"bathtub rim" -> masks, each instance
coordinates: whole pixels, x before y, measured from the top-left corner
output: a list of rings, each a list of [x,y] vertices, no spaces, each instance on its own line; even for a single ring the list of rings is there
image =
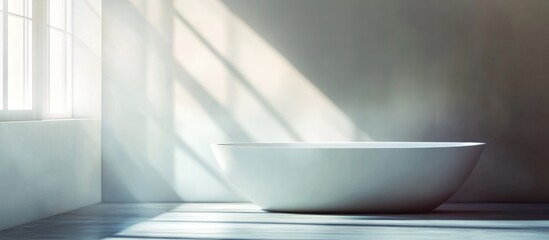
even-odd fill
[[[363,142],[229,142],[211,143],[210,147],[247,148],[262,148],[295,149],[419,149],[442,148],[451,148],[474,147],[482,147],[487,144],[483,142],[389,142],[382,142],[367,141]]]

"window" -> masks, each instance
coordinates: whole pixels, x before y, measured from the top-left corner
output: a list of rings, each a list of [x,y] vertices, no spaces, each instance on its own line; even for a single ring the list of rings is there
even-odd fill
[[[71,118],[72,109],[72,0],[0,0],[0,41],[2,56],[0,60],[0,121],[13,120],[27,120],[47,118]]]
[[[48,41],[48,63],[48,76],[47,80],[48,84],[47,99],[48,99],[47,114],[50,116],[69,117],[71,112],[72,78],[72,18],[70,9],[72,9],[72,1],[68,0],[50,0],[48,6]]]

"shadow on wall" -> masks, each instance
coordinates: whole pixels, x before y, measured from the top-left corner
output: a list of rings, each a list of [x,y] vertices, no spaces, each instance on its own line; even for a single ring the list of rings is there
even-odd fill
[[[209,143],[228,141],[325,141],[370,140],[368,136],[360,130],[325,96],[275,50],[225,7],[221,2],[213,0],[202,1],[118,1],[108,4],[104,21],[106,43],[104,55],[104,168],[104,201],[234,201],[239,199],[220,175],[209,149]]]
[[[117,0],[104,2],[103,33],[103,119],[103,201],[237,201],[241,199],[220,175],[209,147],[211,142],[243,141],[486,141],[488,147],[475,173],[453,200],[460,201],[541,201],[549,196],[537,193],[549,187],[549,180],[543,178],[547,163],[540,161],[549,154],[534,137],[548,136],[549,127],[528,123],[529,119],[549,119],[549,112],[531,102],[549,102],[542,91],[546,77],[549,51],[543,47],[549,35],[542,13],[549,4],[532,0],[518,7],[532,13],[524,16],[514,3],[506,1],[456,1],[441,3],[433,0],[407,1],[369,1],[347,0],[343,3],[324,0],[281,1],[217,0],[154,1],[150,0]],[[537,32],[544,37],[521,39],[530,49],[520,48],[514,34],[532,35]],[[521,77],[530,72],[535,74],[525,80]]]

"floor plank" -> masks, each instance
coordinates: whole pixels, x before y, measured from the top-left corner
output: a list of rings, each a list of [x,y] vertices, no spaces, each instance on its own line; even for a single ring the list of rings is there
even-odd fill
[[[507,204],[445,204],[430,214],[384,215],[331,215],[267,213],[250,204],[230,203],[223,204],[173,203],[149,203],[145,204],[100,204],[87,207],[6,230],[0,232],[0,239],[182,239],[370,239],[549,239],[549,205]]]

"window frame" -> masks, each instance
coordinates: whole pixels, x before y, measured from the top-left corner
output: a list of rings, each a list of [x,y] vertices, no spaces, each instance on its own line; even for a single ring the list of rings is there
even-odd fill
[[[71,92],[65,92],[66,110],[64,113],[49,113],[50,104],[49,71],[49,4],[50,0],[30,0],[32,3],[32,17],[19,16],[31,20],[32,32],[32,86],[31,93],[32,101],[30,110],[11,110],[7,108],[8,90],[7,83],[8,81],[6,68],[7,64],[7,30],[7,17],[12,14],[8,12],[7,5],[8,0],[2,0],[3,8],[0,12],[3,18],[3,50],[3,75],[1,81],[3,81],[3,102],[2,100],[3,107],[0,111],[0,122],[9,121],[25,121],[49,119],[73,118],[72,89],[73,82],[71,88],[66,90]],[[71,19],[66,19],[67,11],[67,6],[65,3],[65,29],[63,33],[66,40],[66,35],[69,34],[73,37],[72,33],[67,29],[68,21],[71,21],[71,26],[75,15],[71,12]],[[71,44],[71,63],[67,64],[66,54],[65,57],[64,68],[71,66],[71,82],[73,78],[74,48],[74,44]],[[68,48],[65,39],[65,55]],[[65,81],[65,87],[67,87],[66,78]]]

